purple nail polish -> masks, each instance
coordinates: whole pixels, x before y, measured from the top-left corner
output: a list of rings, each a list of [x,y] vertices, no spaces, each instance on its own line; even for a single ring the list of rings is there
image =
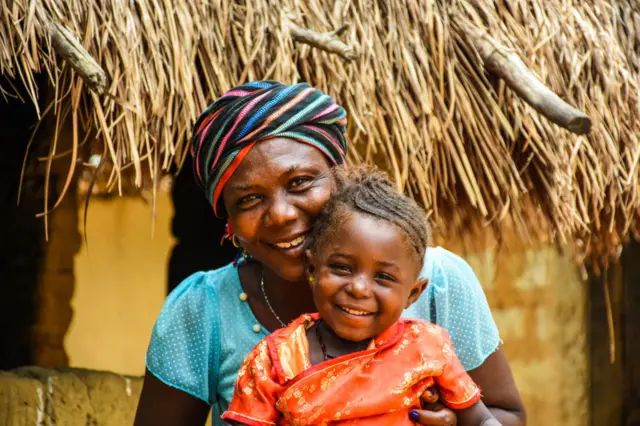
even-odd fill
[[[420,417],[418,412],[414,411],[412,411],[409,413],[409,417],[414,421],[418,421]]]

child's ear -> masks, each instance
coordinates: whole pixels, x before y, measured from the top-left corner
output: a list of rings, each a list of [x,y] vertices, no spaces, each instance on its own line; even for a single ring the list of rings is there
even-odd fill
[[[314,257],[312,252],[310,249],[306,249],[304,254],[305,254],[304,258],[305,262],[305,271],[307,280],[312,276],[314,275],[315,271]]]
[[[409,308],[414,302],[416,302],[428,285],[428,278],[420,278],[414,285],[410,293],[405,309]]]

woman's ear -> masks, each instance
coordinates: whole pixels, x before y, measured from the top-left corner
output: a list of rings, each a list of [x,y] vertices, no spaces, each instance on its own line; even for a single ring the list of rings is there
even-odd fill
[[[414,302],[418,300],[418,299],[427,287],[428,285],[428,278],[421,278],[416,282],[411,290],[409,297],[406,304],[405,309],[409,308]]]

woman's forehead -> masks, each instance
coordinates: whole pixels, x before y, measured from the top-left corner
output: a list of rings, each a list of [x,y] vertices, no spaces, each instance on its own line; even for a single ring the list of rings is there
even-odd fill
[[[292,171],[299,168],[310,167],[329,167],[329,162],[322,152],[312,146],[289,139],[283,138],[277,138],[257,143],[247,155],[226,184],[231,186],[248,180],[272,178]]]

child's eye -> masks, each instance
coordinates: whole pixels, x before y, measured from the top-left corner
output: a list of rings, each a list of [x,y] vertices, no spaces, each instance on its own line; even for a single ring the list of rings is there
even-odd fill
[[[396,282],[397,280],[392,275],[385,273],[380,273],[377,275],[378,279],[380,279],[386,281]]]
[[[345,275],[350,273],[351,269],[348,265],[344,264],[333,264],[329,265],[330,269],[335,273],[341,275]]]

